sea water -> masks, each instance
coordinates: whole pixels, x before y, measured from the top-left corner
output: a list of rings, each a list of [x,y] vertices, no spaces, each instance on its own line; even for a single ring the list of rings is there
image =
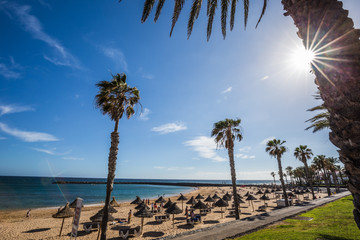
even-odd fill
[[[103,203],[106,195],[106,184],[52,184],[56,181],[102,182],[106,182],[106,179],[92,178],[61,178],[39,177],[24,177],[0,176],[0,210],[9,209],[27,209],[32,208],[55,207],[63,206],[67,202],[71,202],[79,196],[84,200],[84,204],[96,204]],[[141,198],[156,198],[160,196],[171,196],[192,191],[195,188],[178,186],[133,184],[114,184],[114,188],[112,194],[118,202],[133,201],[137,195]],[[229,184],[230,180],[179,180],[135,179],[116,179],[115,182],[167,182],[171,183],[175,182],[210,183],[225,183]],[[245,185],[254,184],[272,184],[271,180],[240,180],[236,183]]]

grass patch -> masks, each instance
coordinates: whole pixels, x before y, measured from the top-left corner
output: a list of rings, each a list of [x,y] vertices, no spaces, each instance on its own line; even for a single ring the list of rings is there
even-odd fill
[[[352,211],[353,209],[352,196],[346,197],[312,210],[306,213],[300,215],[300,216],[314,218],[310,221],[292,219],[288,219],[278,224],[270,226],[264,229],[235,239],[240,240],[266,239],[281,240],[339,240],[360,240],[360,231],[357,227],[354,221]]]

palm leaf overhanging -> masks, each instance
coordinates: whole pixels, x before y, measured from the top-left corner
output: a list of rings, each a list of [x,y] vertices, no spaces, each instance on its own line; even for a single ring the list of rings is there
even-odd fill
[[[235,16],[237,4],[237,0],[207,0],[207,9],[206,13],[208,18],[207,31],[207,40],[209,41],[211,35],[214,17],[219,2],[221,1],[221,28],[224,40],[226,36],[226,32],[228,13],[230,7],[230,30],[232,31],[234,27],[235,21]],[[198,19],[200,12],[202,6],[203,0],[193,0],[190,12],[188,22],[187,31],[188,39],[191,35],[192,31],[195,21]],[[172,21],[170,33],[170,38],[180,15],[185,3],[185,0],[174,0],[174,8],[172,17]],[[141,21],[143,24],[147,20],[157,0],[145,0],[144,5]],[[244,18],[244,27],[246,28],[247,24],[250,2],[249,0],[243,0]],[[165,2],[165,0],[158,0],[154,19],[155,23],[158,19]],[[257,22],[256,27],[257,28],[266,11],[267,5],[268,0],[264,0],[261,14]],[[119,0],[120,3],[123,0]]]
[[[308,111],[322,111],[321,113],[317,114],[313,117],[309,119],[306,121],[304,122],[310,122],[311,124],[310,126],[305,129],[306,130],[313,129],[313,133],[330,127],[330,121],[329,123],[330,115],[330,114],[323,104],[316,106],[307,110]],[[320,93],[318,92],[314,95],[313,95],[316,100],[322,99],[321,98]]]

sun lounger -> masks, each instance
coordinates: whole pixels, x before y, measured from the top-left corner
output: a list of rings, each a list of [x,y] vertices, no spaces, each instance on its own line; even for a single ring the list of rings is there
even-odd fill
[[[155,216],[155,220],[160,223],[164,222],[165,221],[170,220],[170,216],[168,215],[158,215],[160,216]]]
[[[258,207],[258,211],[266,211],[266,207],[267,206],[263,205]]]
[[[121,239],[126,239],[130,236],[137,237],[139,237],[141,233],[141,226],[138,226],[134,228],[123,228],[119,230],[119,235]]]
[[[95,230],[99,228],[100,226],[100,222],[87,222],[83,224],[83,229],[84,229],[86,233],[88,233],[92,230]]]

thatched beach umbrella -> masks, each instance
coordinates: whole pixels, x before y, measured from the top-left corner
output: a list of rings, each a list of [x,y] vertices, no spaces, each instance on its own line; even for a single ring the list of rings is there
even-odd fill
[[[232,194],[229,194],[227,191],[225,195],[231,198],[232,196]]]
[[[51,216],[54,218],[63,218],[63,219],[59,235],[60,237],[62,232],[64,221],[65,218],[73,217],[75,215],[73,211],[70,209],[69,204],[68,202],[65,207],[56,213]]]
[[[231,197],[230,196],[225,194],[222,198],[222,199],[226,201],[230,201],[231,199]]]
[[[219,199],[216,203],[215,201],[215,206],[218,207],[222,208],[221,209],[221,218],[223,218],[223,214],[222,207],[226,207],[230,205],[225,201],[223,199]]]
[[[208,197],[203,201],[206,202],[215,202],[215,201],[209,194]]]
[[[261,198],[260,196],[260,200],[263,200],[264,201],[264,205],[265,205],[267,200],[270,200],[269,197],[264,194]]]
[[[286,194],[288,195],[286,196],[291,197],[295,197],[295,195],[291,192],[290,192]]]
[[[69,204],[69,207],[72,208],[76,208],[77,198],[73,201],[73,202]],[[81,206],[82,207],[84,207],[83,203]]]
[[[252,200],[253,202],[253,200],[257,200],[257,198],[256,198],[252,195],[250,193],[246,200],[249,201],[249,206],[251,201],[251,203],[252,207],[252,208],[254,212],[254,208]]]
[[[100,222],[98,223],[102,222],[102,220],[104,213],[103,211],[100,211],[98,212],[94,215],[89,219],[93,222]],[[113,221],[115,221],[114,217],[110,214],[108,214],[108,222]]]
[[[204,199],[204,198],[200,193],[194,198],[197,200]]]
[[[185,203],[187,204],[191,204],[193,206],[195,203],[196,205],[196,199],[195,201],[194,197],[192,197],[189,199],[190,200]]]
[[[266,189],[264,193],[266,194],[270,194],[270,193],[269,189]]]
[[[187,200],[187,198],[183,195],[181,194],[179,198],[178,197],[177,201],[181,201],[182,203],[182,211],[183,209],[183,201]]]
[[[250,195],[249,191],[243,196],[248,197]]]
[[[115,208],[110,205],[109,204],[109,208],[108,212],[111,213],[117,213],[118,212]],[[99,212],[104,212],[104,208],[103,207],[100,211],[99,209]]]
[[[264,193],[260,190],[262,189],[259,189],[255,194],[257,195],[262,194]]]
[[[164,203],[167,201],[161,196],[154,202],[157,203]]]
[[[174,203],[169,199],[171,198],[169,198],[167,203],[162,207],[164,208],[168,208]]]
[[[215,200],[220,199],[220,197],[215,193],[212,198]]]
[[[142,201],[140,197],[138,196],[136,196],[136,199],[129,204],[136,204],[137,205],[141,203]]]
[[[198,202],[192,207],[195,209],[199,209],[199,213],[200,213],[200,209],[206,209],[209,207],[207,205],[200,200],[198,200]]]
[[[144,218],[150,218],[154,215],[153,214],[150,210],[145,207],[142,208],[138,211],[135,213],[134,212],[134,216],[139,217],[141,217],[141,233],[143,232]]]
[[[115,207],[120,207],[119,203],[115,200],[115,198],[114,196],[111,202],[110,201],[110,206]]]
[[[140,209],[144,207],[148,209],[150,209],[145,203],[143,200],[140,204],[135,207],[135,209],[139,210]]]
[[[173,203],[172,205],[167,208],[166,213],[171,214],[173,214],[173,228],[174,226],[174,216],[175,214],[179,214],[183,212],[182,211],[176,204],[177,203]]]

